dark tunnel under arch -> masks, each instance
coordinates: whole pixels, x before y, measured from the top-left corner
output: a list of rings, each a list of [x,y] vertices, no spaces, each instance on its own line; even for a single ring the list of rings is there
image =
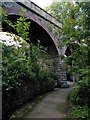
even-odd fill
[[[72,56],[72,50],[78,50],[79,48],[79,44],[77,43],[72,43],[68,45],[65,51],[65,54],[67,57]],[[66,71],[67,75],[67,80],[70,81],[74,81],[73,74],[71,73],[67,73]],[[66,64],[70,66],[71,69],[73,67],[72,60],[72,59],[69,59],[68,63]],[[74,60],[76,59],[78,58],[74,58]]]
[[[34,21],[26,17],[28,22],[29,21],[32,23],[30,24],[29,37],[30,39],[33,44],[37,43],[38,40],[40,40],[41,45],[47,48],[48,52],[51,56],[57,56],[58,55],[58,51],[54,42],[54,41],[49,34],[44,28],[44,27],[41,26],[41,25]],[[17,34],[16,31],[15,31],[9,27],[8,26],[4,21],[2,24],[2,31],[4,32],[8,32],[6,31],[11,32],[11,31],[15,34]],[[10,22],[16,22],[16,20],[21,16],[17,15],[13,15],[15,14],[11,15],[9,15],[6,17],[10,20],[12,21]]]

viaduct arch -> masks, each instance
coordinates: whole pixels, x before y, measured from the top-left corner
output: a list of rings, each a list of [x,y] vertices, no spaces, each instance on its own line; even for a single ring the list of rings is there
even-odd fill
[[[57,47],[57,43],[54,41],[55,39],[52,33],[51,35],[50,32],[49,32],[47,27],[43,25],[42,24],[40,20],[39,23],[34,20],[30,17],[30,18],[26,16],[25,16],[28,20],[29,22],[30,20],[31,25],[30,23],[29,37],[32,43],[35,43],[33,44],[37,43],[38,40],[40,40],[40,43],[45,47],[47,47],[48,51],[49,54],[53,56],[55,56],[59,54],[58,48]],[[15,22],[17,19],[18,17],[19,19],[20,15],[14,13],[12,14],[8,13],[8,18],[13,22]],[[4,32],[9,31],[10,31],[7,27],[7,26],[4,22],[2,25],[2,29]]]
[[[8,15],[9,18],[13,21],[15,21],[19,16],[20,18],[22,12],[24,16],[25,17],[29,20],[30,20],[31,23],[30,34],[29,33],[31,41],[35,43],[36,42],[38,41],[36,40],[40,40],[42,45],[48,48],[48,53],[52,56],[54,56],[55,60],[54,58],[56,68],[55,71],[57,75],[57,80],[61,82],[62,81],[63,81],[62,83],[63,85],[63,82],[67,80],[66,76],[66,72],[65,70],[63,61],[59,58],[57,58],[58,55],[59,57],[62,53],[63,55],[66,48],[60,49],[59,50],[58,45],[60,38],[60,33],[56,36],[55,37],[54,33],[56,30],[57,29],[61,29],[61,23],[57,22],[55,18],[43,10],[33,3],[31,2],[27,3],[29,2],[24,3],[12,2],[6,2],[2,3],[2,6]],[[52,31],[50,31],[48,27],[48,23],[50,23],[52,27]],[[4,23],[3,25],[2,24],[3,28],[5,27]],[[3,29],[5,30],[8,28]],[[31,7],[31,8],[28,7],[32,6]],[[29,0],[25,0],[27,1]],[[40,12],[37,12],[38,11]],[[66,85],[66,82],[65,83]]]
[[[12,21],[15,21],[20,15],[21,17],[21,13],[19,12],[24,12],[24,17],[26,17],[29,21],[30,19],[31,24],[30,33],[30,38],[32,41],[33,42],[37,42],[33,40],[37,39],[36,38],[41,41],[44,46],[45,44],[45,48],[47,45],[49,53],[55,55],[53,56],[57,55],[55,54],[60,55],[60,51],[58,47],[58,40],[56,36],[54,36],[54,34],[49,30],[45,21],[40,18],[41,17],[32,12],[26,9],[19,5],[15,2],[11,2],[7,3],[9,2],[5,3],[5,1],[2,5],[4,8],[9,17],[9,19],[10,17]],[[7,28],[3,29],[5,30]],[[4,27],[6,26],[2,26]]]

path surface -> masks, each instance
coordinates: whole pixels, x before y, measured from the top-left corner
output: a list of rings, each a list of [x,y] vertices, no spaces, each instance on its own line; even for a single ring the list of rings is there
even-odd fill
[[[56,90],[49,93],[35,105],[33,109],[28,112],[28,113],[23,116],[23,118],[66,118],[67,116],[67,108],[66,101],[69,94],[73,87],[73,84],[69,83],[70,85],[70,87],[68,88],[56,89]]]

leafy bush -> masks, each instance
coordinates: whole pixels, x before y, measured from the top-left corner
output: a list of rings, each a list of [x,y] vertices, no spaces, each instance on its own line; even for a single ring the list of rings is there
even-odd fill
[[[53,75],[51,71],[48,70],[50,69],[43,69],[45,70],[40,70],[39,75],[39,79],[44,80],[46,80],[51,83],[52,82],[53,82],[55,76]]]
[[[3,85],[3,90],[7,91],[13,89],[15,89],[29,81],[29,82],[33,80],[44,80],[50,83],[51,82],[54,80],[54,77],[48,67],[48,64],[46,56],[48,54],[44,51],[44,47],[43,49],[44,53],[40,50],[42,49],[37,46],[33,46],[32,49],[33,49],[32,52],[33,56],[31,58],[29,54],[26,54],[24,50],[25,50],[25,46],[20,47],[16,48],[15,46],[7,46],[3,44],[2,45],[2,49],[3,47],[2,53],[3,61],[2,63],[3,67],[2,71],[3,75],[2,81]],[[44,65],[42,69],[40,62],[38,62],[38,58],[39,59],[44,63],[41,64],[45,64]],[[40,53],[42,53],[43,57],[44,58],[41,58]],[[37,48],[38,50],[38,55],[37,52]],[[26,50],[29,51],[29,50],[30,49]],[[33,53],[34,50],[34,55]],[[45,58],[44,56],[45,54]]]
[[[78,106],[74,108],[73,108],[72,112],[71,116],[72,114],[72,118],[78,118],[81,119],[79,118],[84,119],[90,118],[90,113],[89,115],[90,109],[87,108],[87,106],[81,107],[82,106]]]
[[[48,64],[51,64],[50,60],[49,62],[48,56],[47,49],[45,49],[41,44],[40,46],[40,41],[38,41],[37,45],[32,45],[32,44],[29,38],[29,30],[30,22],[27,22],[27,19],[23,17],[21,17],[14,23],[10,22],[10,20],[8,20],[4,15],[4,22],[6,22],[8,26],[9,27],[13,28],[16,32],[18,36],[14,36],[11,34],[9,34],[13,38],[12,42],[16,42],[16,45],[5,45],[5,42],[3,42],[2,47],[3,62],[2,63],[3,67],[2,71],[3,73],[3,77],[2,81],[3,85],[3,90],[9,90],[14,89],[22,85],[26,82],[34,80],[47,80],[45,81],[49,82],[53,81],[53,77],[51,72],[49,68],[48,70]],[[27,42],[28,40],[29,44]],[[10,32],[12,33],[12,31]],[[8,34],[6,35],[8,36]]]
[[[70,98],[71,96],[72,101],[76,102],[75,101],[78,95],[79,89],[80,91],[80,86],[75,86],[72,92]]]
[[[3,89],[8,90],[19,87],[20,86],[25,82],[26,82],[26,80],[33,79],[29,77],[32,77],[32,75],[35,76],[35,73],[32,73],[32,67],[29,63],[30,61],[25,58],[27,57],[23,55],[23,52],[20,53],[22,54],[18,54],[19,50],[20,49],[16,49],[15,46],[7,46],[3,45],[2,49],[3,48],[2,54],[3,60],[2,64],[3,66],[2,72],[3,74],[2,82],[3,84]]]
[[[90,118],[90,113],[89,115],[90,111],[90,101],[89,103],[90,99],[90,82],[89,84],[90,80],[86,78],[89,78],[87,77],[89,73],[87,75],[83,76],[82,80],[77,83],[72,92],[70,96],[71,101],[72,105],[70,105],[74,108],[72,109],[71,107],[71,113],[70,113],[73,118],[82,118],[86,120],[88,118]]]

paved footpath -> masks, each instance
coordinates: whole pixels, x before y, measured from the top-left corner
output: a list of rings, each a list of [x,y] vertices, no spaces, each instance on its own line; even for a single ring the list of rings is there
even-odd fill
[[[67,98],[69,94],[73,87],[73,85],[74,84],[70,83],[69,82],[70,86],[69,88],[64,88],[56,89],[56,90],[49,93],[35,105],[33,109],[26,113],[23,117],[24,118],[67,118],[67,103],[66,105]]]

